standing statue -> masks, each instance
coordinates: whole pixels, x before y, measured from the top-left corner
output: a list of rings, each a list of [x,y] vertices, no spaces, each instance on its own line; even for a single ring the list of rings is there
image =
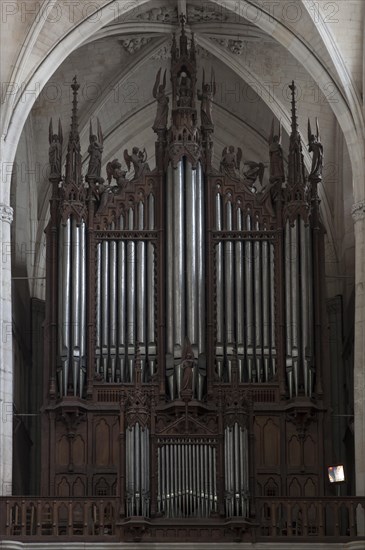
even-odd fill
[[[97,117],[97,135],[93,134],[91,119],[90,121],[89,140],[90,144],[88,148],[88,152],[90,156],[89,164],[86,178],[87,182],[89,179],[95,181],[100,182],[101,178],[101,166],[103,147],[103,136],[99,119]]]
[[[194,358],[194,354],[191,352],[187,352],[186,356],[182,363],[183,371],[181,386],[181,392],[187,391],[189,390],[194,391],[193,384],[193,380]]]
[[[323,160],[323,147],[320,141],[319,126],[317,117],[316,119],[316,135],[312,134],[310,121],[308,118],[308,150],[313,153],[311,170],[309,178],[313,179],[322,180]]]
[[[141,150],[137,147],[133,147],[132,151],[132,155],[129,155],[128,151],[129,150],[125,149],[124,154],[124,158],[129,172],[132,163],[134,168],[134,178],[132,179],[137,179],[143,175],[145,171],[151,171],[147,162],[147,154],[145,148]]]
[[[227,174],[230,178],[235,179],[239,179],[239,174],[240,166],[242,158],[242,148],[238,148],[236,153],[234,146],[224,147],[224,149],[222,152],[222,156],[220,164],[220,172]]]
[[[212,69],[211,76],[211,80],[210,84],[205,82],[205,72],[203,68],[203,73],[202,92],[198,91],[198,99],[201,100],[201,125],[204,127],[213,127],[212,108],[214,96],[216,92],[216,87],[214,71]]]
[[[154,131],[164,130],[167,126],[168,116],[169,99],[167,96],[165,91],[166,87],[166,70],[165,70],[162,84],[160,84],[161,68],[160,68],[157,74],[153,90],[153,96],[157,101],[157,110],[155,120],[153,126]]]
[[[178,98],[177,103],[178,107],[191,107],[191,84],[190,79],[187,74],[184,70],[180,75],[178,83],[179,83],[178,94]]]
[[[254,189],[254,185],[258,177],[260,183],[261,189],[263,185],[263,178],[265,170],[265,166],[264,164],[260,162],[258,163],[254,161],[245,161],[244,165],[249,167],[243,175],[244,175],[251,185]]]
[[[270,148],[269,147],[270,161],[270,181],[273,182],[277,180],[284,181],[285,177],[283,157],[283,153],[281,145],[281,125],[279,122],[279,133],[276,135],[274,135],[274,117],[272,123],[271,132],[268,140]]]
[[[112,178],[116,181],[116,186],[111,187],[114,187],[113,192],[118,193],[125,189],[129,182],[126,177],[127,171],[121,169],[121,163],[117,160],[119,159],[115,159],[108,163],[106,167],[107,175],[109,186],[111,186]]]
[[[50,178],[61,178],[62,152],[63,136],[62,132],[62,128],[60,118],[58,125],[58,134],[53,133],[53,122],[51,117],[49,128],[49,154],[50,174]]]

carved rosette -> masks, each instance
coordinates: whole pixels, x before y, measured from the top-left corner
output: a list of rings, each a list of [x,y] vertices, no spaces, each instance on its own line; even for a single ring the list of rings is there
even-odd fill
[[[351,211],[352,217],[355,223],[359,221],[361,221],[365,219],[365,200],[358,202],[354,204]]]
[[[13,220],[13,208],[9,206],[4,204],[0,204],[0,220],[7,223],[11,224]]]

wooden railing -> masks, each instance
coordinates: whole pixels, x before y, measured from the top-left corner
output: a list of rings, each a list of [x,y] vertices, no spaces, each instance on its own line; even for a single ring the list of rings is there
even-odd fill
[[[257,530],[257,538],[261,540],[276,539],[322,539],[352,539],[364,536],[365,502],[365,497],[337,497],[315,498],[282,498],[263,497],[255,499],[256,505],[256,519],[259,526]]]
[[[87,540],[119,541],[123,536],[120,530],[119,499],[115,497],[102,499],[84,498],[57,498],[53,499],[36,497],[1,497],[0,502],[0,540],[12,539],[51,540],[57,537],[66,540]],[[364,540],[365,497],[286,498],[274,497],[257,497],[254,502],[255,516],[249,519],[251,540],[262,541],[304,541],[313,540],[319,541]],[[165,518],[148,519],[149,528],[162,528]],[[219,528],[220,522],[223,529],[227,520],[215,518],[211,520]],[[186,520],[176,520],[176,523],[190,522]],[[209,518],[205,518],[204,523],[210,522]],[[239,525],[239,517],[234,523]]]

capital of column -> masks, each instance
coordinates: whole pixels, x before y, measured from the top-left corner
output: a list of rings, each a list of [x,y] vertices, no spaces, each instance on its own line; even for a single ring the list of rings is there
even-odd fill
[[[354,204],[351,211],[352,217],[355,223],[356,222],[365,219],[365,199]]]
[[[8,223],[11,224],[13,220],[13,208],[9,206],[4,204],[0,204],[0,221],[3,221]]]

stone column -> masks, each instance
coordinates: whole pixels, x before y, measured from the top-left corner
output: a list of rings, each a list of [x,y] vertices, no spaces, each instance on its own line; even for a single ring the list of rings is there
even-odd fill
[[[11,235],[10,230],[13,217],[13,209],[9,206],[4,204],[0,204],[0,235],[1,257],[0,282],[0,324],[1,330],[0,353],[0,495],[10,495],[12,492],[12,475],[13,429],[13,366],[12,343],[12,314],[11,291]]]
[[[352,210],[352,214],[354,222],[355,244],[355,319],[354,342],[354,421],[355,443],[355,460],[356,492],[357,496],[365,496],[365,201],[360,201],[353,206]],[[358,517],[363,532],[357,534],[364,534],[364,514],[360,514],[362,518]]]

